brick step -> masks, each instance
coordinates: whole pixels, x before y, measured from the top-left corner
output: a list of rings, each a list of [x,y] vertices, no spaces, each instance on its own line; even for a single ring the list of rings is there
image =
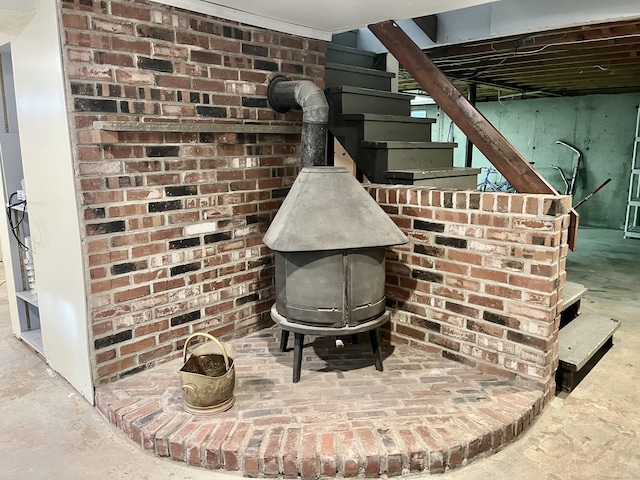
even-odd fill
[[[330,43],[327,48],[326,61],[335,64],[349,65],[363,68],[376,69],[376,64],[378,63],[379,55],[373,52],[362,50],[356,48]]]
[[[559,364],[556,381],[559,389],[568,392],[572,391],[613,345],[613,335],[620,325],[620,321],[601,315],[590,313],[580,315],[559,331]]]
[[[564,287],[563,302],[560,325],[561,329],[578,316],[582,296],[588,291],[582,284],[566,281]]]
[[[341,125],[344,128],[353,128],[361,131],[359,137],[361,141],[393,141],[416,142],[431,142],[431,125],[435,123],[435,119],[425,118],[417,118],[405,116],[393,115],[387,115],[367,113],[341,115]]]
[[[384,371],[375,370],[366,333],[358,343],[337,347],[333,337],[308,337],[305,343],[301,383],[291,382],[293,352],[280,352],[280,329],[273,327],[230,342],[235,346],[234,362],[236,371],[235,404],[229,410],[212,415],[194,415],[184,411],[182,391],[177,373],[183,364],[181,357],[96,389],[96,406],[106,419],[142,449],[189,465],[256,478],[386,478],[408,474],[433,474],[460,467],[502,449],[527,430],[550,397],[526,383],[488,373],[406,345],[393,345],[383,342]]]
[[[453,167],[449,168],[436,170],[391,170],[387,172],[388,183],[407,185],[426,186],[431,186],[441,188],[470,189],[475,189],[478,183],[477,176],[481,170],[476,168],[458,167]]]
[[[327,62],[325,66],[325,83],[327,87],[342,86],[349,86],[387,91],[391,91],[391,81],[396,75],[392,73],[373,69]]]
[[[330,106],[332,118],[337,115],[371,113],[375,114],[396,115],[410,117],[411,113],[411,100],[415,95],[395,93],[380,91],[368,88],[362,88],[342,85],[325,89],[325,93]]]

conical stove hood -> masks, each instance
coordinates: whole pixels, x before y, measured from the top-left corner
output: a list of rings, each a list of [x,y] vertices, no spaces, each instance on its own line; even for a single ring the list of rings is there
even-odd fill
[[[352,175],[345,168],[327,167],[311,167],[302,169],[263,239],[264,243],[273,250],[283,252],[339,250],[385,246],[404,244],[409,240]]]

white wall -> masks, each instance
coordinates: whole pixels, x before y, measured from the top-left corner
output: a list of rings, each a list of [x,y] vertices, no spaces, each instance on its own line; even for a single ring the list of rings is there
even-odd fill
[[[78,210],[75,192],[74,173],[65,95],[57,14],[58,3],[50,0],[35,0],[34,5],[37,13],[11,43],[16,91],[18,122],[28,205],[44,351],[51,366],[65,378],[89,401],[94,402],[89,355],[87,309]]]

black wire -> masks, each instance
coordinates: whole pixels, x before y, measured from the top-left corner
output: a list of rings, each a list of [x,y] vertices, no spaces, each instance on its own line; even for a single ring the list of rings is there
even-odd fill
[[[11,232],[18,243],[18,245],[26,251],[30,249],[22,242],[17,233],[18,229],[23,222],[27,213],[25,212],[27,203],[25,199],[12,204],[12,200],[17,194],[17,192],[13,192],[10,196],[8,204],[6,211],[9,224],[11,228]],[[21,216],[18,222],[14,225],[12,213],[12,208],[23,204],[24,208],[21,211]]]

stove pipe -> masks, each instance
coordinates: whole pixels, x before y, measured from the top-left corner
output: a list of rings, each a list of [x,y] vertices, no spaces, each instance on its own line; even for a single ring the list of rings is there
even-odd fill
[[[303,112],[303,120],[301,144],[301,167],[324,166],[328,164],[326,156],[329,108],[323,91],[312,82],[307,80],[295,81],[289,81],[285,76],[277,76],[270,81],[267,94],[269,103],[274,110],[279,113],[285,113],[295,106],[299,106]]]

